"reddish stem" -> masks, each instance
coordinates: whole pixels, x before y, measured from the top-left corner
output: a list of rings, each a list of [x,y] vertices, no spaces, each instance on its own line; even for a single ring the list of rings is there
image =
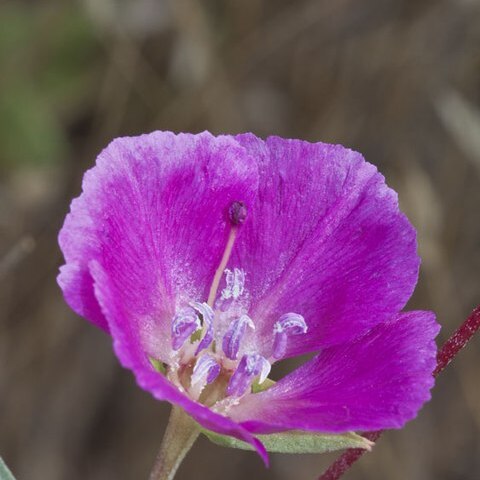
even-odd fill
[[[469,317],[465,321],[444,344],[437,355],[437,366],[433,373],[435,377],[449,364],[462,348],[463,349],[480,327],[480,306],[477,306],[473,311]]]
[[[477,306],[465,321],[444,344],[437,354],[437,365],[433,373],[435,377],[449,364],[462,348],[463,349],[480,327],[480,306]],[[319,478],[319,480],[337,480],[364,454],[366,450],[360,449],[350,449],[340,456]],[[382,431],[367,432],[363,436],[372,441],[376,441],[382,433]]]

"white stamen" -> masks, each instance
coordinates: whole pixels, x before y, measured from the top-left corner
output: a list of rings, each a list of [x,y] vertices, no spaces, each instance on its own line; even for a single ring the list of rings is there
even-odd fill
[[[211,383],[216,377],[220,371],[220,367],[216,361],[211,355],[206,354],[198,359],[193,370],[191,378],[191,385],[194,386],[201,382],[207,383]]]
[[[234,268],[233,272],[229,269],[225,269],[226,281],[226,286],[223,290],[221,296],[223,300],[231,299],[235,300],[239,298],[244,292],[245,280],[245,271],[242,269]]]
[[[261,360],[262,364],[259,378],[258,383],[261,384],[266,380],[271,370],[271,365],[269,361],[263,357],[262,358]]]

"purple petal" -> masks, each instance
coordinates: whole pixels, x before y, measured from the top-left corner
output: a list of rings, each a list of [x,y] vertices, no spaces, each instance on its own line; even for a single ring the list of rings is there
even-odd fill
[[[108,321],[116,355],[124,367],[132,370],[139,386],[150,393],[158,400],[165,400],[181,407],[194,419],[205,428],[225,435],[229,435],[252,444],[268,466],[268,456],[262,443],[245,429],[230,419],[221,415],[198,403],[191,400],[161,374],[153,370],[148,357],[143,350],[142,340],[140,332],[134,328],[121,300],[123,289],[117,278],[109,277],[99,263],[93,261],[90,265],[90,270],[95,281],[94,286],[96,296]]]
[[[104,329],[109,329],[94,297],[88,265],[92,260],[99,261],[112,277],[116,277],[125,286],[121,292],[122,303],[132,319],[132,325],[142,330],[147,343],[146,347],[151,355],[162,360],[167,359],[171,348],[170,328],[177,306],[192,300],[206,298],[215,271],[222,256],[230,226],[229,209],[233,201],[243,201],[248,205],[252,203],[258,180],[257,166],[232,137],[214,137],[207,133],[192,135],[155,132],[151,134],[115,140],[99,155],[96,166],[85,174],[82,195],[72,202],[71,210],[59,235],[59,240],[66,261],[58,280],[67,301],[76,312],[85,316]]]
[[[73,261],[60,267],[60,272],[57,279],[58,283],[62,290],[65,298],[67,302],[76,313],[89,320],[94,324],[108,332],[108,324],[93,293],[93,280],[89,272],[81,262]]]
[[[348,341],[365,333],[375,325],[386,321],[402,309],[412,292],[417,280],[419,261],[416,251],[416,238],[414,229],[399,210],[396,193],[386,186],[383,176],[359,154],[341,146],[271,137],[264,141],[248,134],[235,137],[259,163],[260,183],[256,203],[248,211],[248,218],[236,243],[230,264],[246,270],[248,281],[245,286],[253,303],[249,314],[255,321],[259,338],[258,348],[266,358],[272,353],[272,326],[282,314],[292,311],[302,315],[308,326],[308,334],[289,338],[286,355],[292,356]]]
[[[422,405],[430,399],[430,390],[435,382],[432,375],[436,362],[436,347],[434,338],[440,330],[433,313],[417,311],[399,314],[394,320],[377,326],[364,336],[348,344],[327,348],[314,358],[290,374],[266,391],[244,397],[241,404],[232,408],[229,415],[253,433],[268,433],[290,429],[298,429],[328,432],[340,432],[352,430],[373,430],[389,428],[400,428],[409,420],[415,417]]]

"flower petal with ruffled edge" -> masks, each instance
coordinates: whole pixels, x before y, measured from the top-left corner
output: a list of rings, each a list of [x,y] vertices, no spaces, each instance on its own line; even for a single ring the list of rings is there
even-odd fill
[[[145,350],[152,356],[163,361],[168,360],[171,352],[170,329],[172,318],[179,303],[206,297],[213,275],[222,255],[228,233],[227,209],[233,201],[242,200],[252,205],[258,181],[256,164],[232,137],[214,137],[208,133],[195,135],[155,132],[137,137],[115,139],[98,157],[96,166],[85,174],[82,195],[72,202],[71,210],[59,235],[59,241],[66,260],[58,279],[67,301],[76,312],[107,330],[107,323],[99,308],[93,292],[93,282],[87,266],[93,259],[101,262],[110,277],[117,277],[130,287],[122,290],[122,301],[129,312],[131,324],[143,332]]]
[[[324,349],[320,354],[282,379],[266,391],[244,397],[240,405],[232,407],[229,413],[230,417],[252,432],[257,434],[294,429],[310,430],[333,433],[353,430],[362,431],[391,428],[400,428],[415,416],[423,404],[430,399],[430,390],[433,386],[434,380],[432,373],[436,363],[436,347],[434,338],[440,329],[432,312],[414,311],[397,315],[395,319],[376,326],[364,336],[349,343]]]
[[[260,183],[256,202],[249,210],[249,218],[235,247],[230,264],[246,271],[246,286],[252,300],[250,314],[257,326],[256,338],[258,350],[268,354],[271,350],[273,325],[282,314],[291,311],[303,315],[308,326],[308,334],[289,338],[286,356],[294,356],[354,339],[376,325],[389,319],[404,307],[417,281],[419,261],[416,251],[416,234],[408,220],[399,209],[396,193],[385,184],[384,177],[358,153],[341,146],[271,137],[264,141],[250,134],[235,137],[259,163]]]

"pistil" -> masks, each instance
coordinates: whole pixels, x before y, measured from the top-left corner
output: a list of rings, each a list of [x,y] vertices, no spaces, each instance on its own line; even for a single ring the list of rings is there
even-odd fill
[[[187,390],[193,399],[203,402],[206,394],[213,401],[212,390],[215,398],[212,404],[222,399],[226,402],[236,401],[251,391],[252,384],[256,379],[260,385],[265,381],[270,372],[272,363],[283,358],[286,354],[290,336],[306,334],[308,327],[302,315],[291,312],[282,315],[274,325],[272,334],[271,355],[267,358],[254,350],[254,345],[247,342],[252,333],[247,334],[247,328],[255,330],[253,319],[248,316],[248,309],[245,302],[240,298],[244,294],[246,274],[242,268],[227,268],[240,226],[245,222],[247,210],[244,202],[233,202],[229,210],[230,230],[223,254],[212,281],[207,302],[191,301],[188,307],[181,309],[175,316],[172,322],[172,342],[174,350],[183,352],[183,356],[177,365],[169,367],[171,378]],[[225,274],[225,287],[217,300],[219,286]],[[186,375],[190,381],[182,384],[181,379]],[[221,408],[227,407],[221,403]]]
[[[228,216],[231,227],[224,252],[222,258],[213,278],[208,297],[207,304],[213,307],[214,302],[217,295],[220,282],[229,260],[235,241],[238,231],[239,226],[245,222],[247,214],[247,208],[244,202],[240,201],[235,201],[230,206],[228,212]]]
[[[235,241],[238,231],[238,226],[232,225],[227,242],[222,258],[218,267],[216,271],[211,285],[208,297],[207,304],[211,307],[213,307],[215,299],[216,298],[219,286],[221,280],[227,265],[230,258],[231,254]]]

